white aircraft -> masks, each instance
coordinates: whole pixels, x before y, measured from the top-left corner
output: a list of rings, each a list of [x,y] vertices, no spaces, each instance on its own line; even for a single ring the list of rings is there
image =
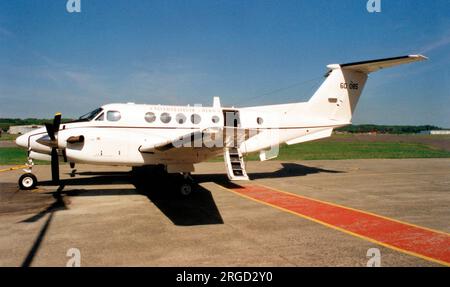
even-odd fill
[[[308,102],[238,108],[229,108],[221,107],[219,98],[214,98],[213,107],[148,105],[130,103],[124,104],[107,104],[69,123],[61,123],[61,114],[56,114],[52,124],[46,124],[45,128],[34,130],[17,138],[16,144],[28,149],[28,168],[19,180],[20,189],[33,189],[37,184],[37,178],[31,173],[32,159],[51,161],[52,179],[55,184],[59,183],[59,159],[69,162],[72,168],[77,163],[130,166],[135,169],[139,167],[154,167],[155,171],[185,175],[178,188],[183,195],[189,194],[192,189],[190,174],[194,169],[195,164],[223,154],[229,180],[248,180],[243,155],[259,151],[261,161],[276,157],[278,145],[285,143],[289,145],[330,137],[333,129],[351,124],[352,115],[369,74],[380,69],[427,59],[420,54],[398,57],[343,64],[332,64],[327,66],[328,70],[325,80]]]

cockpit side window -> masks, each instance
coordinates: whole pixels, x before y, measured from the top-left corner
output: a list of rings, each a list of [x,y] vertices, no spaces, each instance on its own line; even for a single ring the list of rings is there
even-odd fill
[[[103,112],[94,120],[97,121],[104,121],[104,113]]]
[[[102,108],[98,108],[86,114],[81,116],[78,120],[81,121],[90,121],[94,119],[103,109]]]

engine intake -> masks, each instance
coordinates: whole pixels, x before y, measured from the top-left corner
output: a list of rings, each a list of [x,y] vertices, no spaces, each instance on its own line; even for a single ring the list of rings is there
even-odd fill
[[[82,135],[78,136],[72,136],[67,139],[67,143],[73,144],[76,143],[80,143],[84,142],[84,136]]]

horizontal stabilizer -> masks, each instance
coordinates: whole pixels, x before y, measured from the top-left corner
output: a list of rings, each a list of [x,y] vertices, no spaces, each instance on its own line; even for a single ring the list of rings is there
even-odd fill
[[[352,70],[366,73],[366,74],[374,72],[384,68],[392,67],[398,65],[410,63],[418,61],[426,60],[427,57],[420,55],[408,55],[404,56],[389,58],[379,59],[366,61],[349,63],[336,65],[328,65],[328,68],[333,69],[340,67],[341,69],[348,70]]]

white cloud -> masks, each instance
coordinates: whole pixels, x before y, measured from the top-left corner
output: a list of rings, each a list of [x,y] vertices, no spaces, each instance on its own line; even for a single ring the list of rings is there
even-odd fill
[[[421,53],[426,53],[450,44],[450,34],[447,35],[438,40],[428,44],[423,47],[422,46]]]

